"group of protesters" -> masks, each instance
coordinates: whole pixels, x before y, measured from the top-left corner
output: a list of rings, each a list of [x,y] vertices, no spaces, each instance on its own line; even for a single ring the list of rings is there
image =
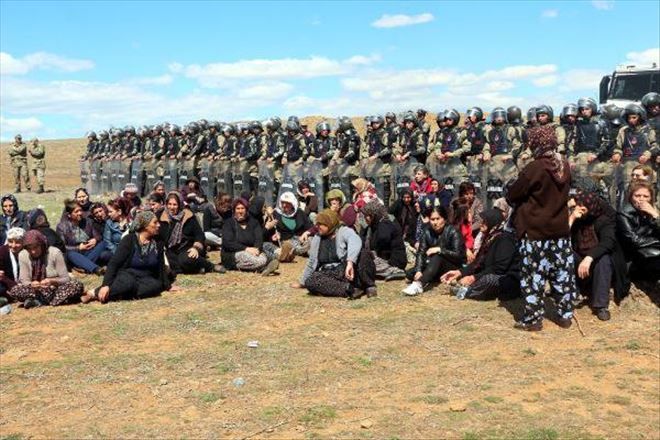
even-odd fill
[[[626,184],[613,200],[598,179],[575,175],[575,165],[558,137],[556,124],[540,123],[528,125],[521,140],[529,156],[503,188],[501,198],[484,199],[485,188],[467,177],[449,188],[445,179],[422,161],[416,164],[406,185],[392,187],[397,193],[384,192],[373,178],[353,176],[348,190],[327,186],[321,199],[304,178],[292,189],[280,191],[272,204],[256,191],[206,193],[198,178],[191,173],[177,190],[168,190],[161,180],[153,184],[142,201],[137,184],[127,183],[119,195],[104,203],[92,203],[87,188],[79,188],[66,202],[55,231],[51,228],[43,209],[20,210],[16,199],[11,193],[2,197],[0,264],[0,295],[29,307],[70,303],[144,298],[177,288],[177,275],[242,271],[275,277],[281,265],[306,257],[305,268],[291,287],[305,289],[312,295],[354,298],[377,296],[377,281],[405,283],[401,292],[412,297],[432,290],[441,283],[458,299],[524,299],[525,308],[515,327],[533,332],[543,329],[545,289],[548,283],[556,304],[556,316],[549,317],[561,327],[570,327],[575,306],[585,300],[599,320],[609,320],[610,289],[618,302],[629,292],[630,280],[644,282],[657,289],[660,276],[660,213],[656,204],[655,172],[647,163],[657,148],[654,136],[648,136],[642,160],[627,169]],[[86,292],[74,273],[81,272],[102,276],[102,283]],[[220,250],[220,258],[211,262],[213,250]],[[628,112],[631,125],[635,114]]]

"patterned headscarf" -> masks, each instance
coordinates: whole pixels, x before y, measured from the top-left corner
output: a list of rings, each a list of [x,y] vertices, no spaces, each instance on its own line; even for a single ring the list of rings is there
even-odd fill
[[[170,236],[168,242],[168,248],[172,248],[179,245],[183,237],[183,226],[184,206],[180,195],[176,190],[168,193],[166,200],[174,198],[178,201],[179,210],[176,215],[171,214],[167,207],[166,209],[171,225]]]
[[[361,211],[364,216],[371,216],[372,225],[378,224],[382,219],[387,218],[388,214],[387,210],[383,204],[376,200],[372,200],[363,207]]]
[[[542,161],[544,167],[550,174],[557,183],[563,183],[568,181],[570,177],[570,173],[564,165],[564,161],[560,154],[556,151],[557,145],[555,130],[554,125],[549,124],[530,128],[527,132],[528,140],[528,144],[534,155],[534,159]]]
[[[329,231],[327,235],[332,235],[341,225],[340,219],[338,213],[328,208],[317,214],[316,219],[316,224],[328,227]]]
[[[43,209],[39,208],[35,208],[29,212],[28,217],[28,224],[30,229],[46,228],[50,227],[47,217]]]
[[[130,229],[134,232],[140,232],[145,229],[148,225],[156,216],[152,211],[139,211],[136,215],[131,225]]]
[[[46,268],[48,245],[47,238],[42,233],[37,230],[30,230],[25,235],[23,243],[26,248],[32,246],[37,246],[41,248],[41,253],[39,257],[35,259],[31,258],[32,274],[31,281],[41,281],[46,278]]]

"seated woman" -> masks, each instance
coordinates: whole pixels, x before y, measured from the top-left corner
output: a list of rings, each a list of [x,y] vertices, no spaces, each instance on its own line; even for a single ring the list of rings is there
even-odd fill
[[[309,217],[311,222],[313,222],[316,214],[318,213],[318,199],[316,195],[311,190],[309,183],[305,180],[301,180],[298,184],[298,190],[297,195],[300,209]]]
[[[166,189],[164,182],[160,181],[155,182],[152,188],[152,193],[155,193],[160,195],[164,198],[165,198],[167,194]]]
[[[660,214],[657,208],[653,206],[654,194],[653,187],[648,182],[640,181],[633,181],[630,185],[627,201],[617,216],[617,227],[618,235],[627,259],[631,263],[629,275],[634,280],[645,280],[657,282],[660,278]]]
[[[431,186],[432,181],[429,170],[425,165],[417,165],[414,170],[414,177],[410,185],[410,189],[413,193],[415,198],[417,198],[425,196],[433,191],[432,184]]]
[[[76,189],[74,193],[74,200],[78,203],[82,210],[83,217],[88,217],[91,213],[92,207],[92,203],[87,189],[81,187]]]
[[[118,198],[108,202],[107,207],[108,217],[106,221],[103,237],[107,249],[114,254],[122,238],[123,234],[127,231],[129,224],[127,217],[130,208],[129,203],[126,199]]]
[[[302,211],[298,207],[298,201],[295,195],[290,192],[284,192],[280,197],[278,201],[278,206],[273,216],[276,221],[275,231],[269,242],[264,244],[264,251],[271,257],[278,258],[280,262],[292,262],[296,256],[301,256],[306,255],[309,249],[309,242],[302,238],[303,234],[312,227],[309,217]],[[279,248],[273,243],[280,243]]]
[[[28,212],[28,220],[29,230],[36,230],[43,234],[46,238],[49,246],[55,247],[61,251],[63,255],[66,253],[66,247],[61,237],[57,233],[57,232],[50,227],[47,217],[43,209],[39,208],[36,208]]]
[[[23,243],[24,248],[19,255],[19,261],[20,273],[17,285],[10,290],[9,295],[12,299],[22,302],[25,309],[44,305],[56,306],[78,301],[84,290],[83,284],[79,281],[71,278],[68,273],[64,257],[60,250],[54,247],[49,247],[46,237],[37,230],[31,230],[26,233]]]
[[[106,204],[99,202],[98,202],[91,204],[90,214],[84,218],[88,221],[91,225],[93,233],[93,237],[99,242],[103,240],[103,235],[105,231],[105,227],[108,216],[108,212]],[[63,214],[66,215],[66,212]]]
[[[608,204],[595,193],[578,189],[574,197],[569,200],[569,208],[573,208],[569,216],[569,224],[571,228],[571,241],[577,267],[577,284],[584,297],[590,297],[592,311],[600,320],[605,321],[610,320],[609,305],[609,293],[612,281],[616,276],[615,289],[615,298],[619,299],[625,296],[629,288],[629,282],[625,279],[627,270],[625,260],[621,252],[616,239],[616,213]]]
[[[406,250],[401,229],[397,223],[393,223],[389,218],[385,206],[377,201],[370,201],[362,210],[367,227],[361,231],[361,237],[366,251],[372,251],[376,270],[376,276],[387,281],[405,279],[406,275],[404,271],[407,263]]]
[[[450,223],[460,232],[466,247],[467,262],[470,263],[474,260],[474,240],[472,226],[473,220],[472,215],[468,201],[464,197],[460,197],[452,201],[451,206]]]
[[[122,238],[113,256],[108,264],[107,271],[100,287],[88,291],[81,299],[84,304],[97,299],[103,303],[114,300],[139,299],[156,296],[171,288],[174,280],[174,275],[165,262],[165,245],[159,238],[160,223],[156,214],[150,211],[141,211],[136,216],[131,227],[131,232]]]
[[[25,212],[19,210],[18,202],[13,194],[6,194],[0,199],[0,203],[2,207],[2,215],[0,218],[0,245],[5,244],[7,231],[12,228],[21,228],[25,230],[28,230],[27,217]]]
[[[6,297],[8,292],[15,286],[19,278],[19,254],[23,248],[23,244],[25,233],[25,229],[14,227],[7,232],[6,244],[0,246],[0,297]]]
[[[176,192],[170,192],[166,199],[166,206],[160,216],[160,239],[165,243],[166,255],[170,265],[175,274],[196,274],[202,271],[223,273],[224,269],[219,265],[215,265],[206,259],[205,236],[195,216],[191,210],[184,206],[180,195]]]
[[[233,200],[233,216],[224,222],[222,232],[221,262],[226,269],[231,270],[250,271],[254,272],[261,271],[264,276],[274,273],[279,266],[279,261],[275,258],[269,258],[263,251],[263,242],[264,232],[258,220],[248,214],[249,206],[248,202],[242,198]]]
[[[165,203],[165,196],[155,192],[151,192],[147,198],[147,204],[149,210],[155,213],[160,213],[161,210],[164,209]]]
[[[299,283],[294,283],[292,287],[297,288],[306,287],[311,295],[343,297],[350,299],[356,299],[365,294],[369,297],[377,296],[377,290],[375,284],[375,266],[370,252],[362,252],[362,241],[354,230],[341,224],[339,217],[336,212],[330,209],[326,209],[317,215],[316,220],[319,233],[312,238],[308,260]]]
[[[351,182],[353,189],[353,206],[357,213],[368,203],[373,200],[378,200],[383,203],[379,197],[373,184],[364,178],[357,178]]]
[[[466,181],[459,184],[458,197],[467,203],[472,221],[472,232],[476,237],[481,225],[481,219],[478,214],[484,210],[483,204],[480,198],[477,198],[476,193],[476,188],[472,182]],[[452,217],[451,212],[451,204],[450,207],[450,217]]]
[[[395,221],[399,226],[403,235],[403,239],[409,246],[414,247],[415,243],[415,235],[417,224],[418,211],[415,206],[415,199],[411,189],[403,189],[398,200],[390,207],[389,212],[394,218]]]
[[[403,290],[404,294],[411,296],[421,294],[428,285],[437,280],[448,271],[460,268],[466,262],[465,247],[461,235],[452,225],[448,224],[448,212],[441,206],[434,206],[429,217],[429,226],[424,229],[421,236],[415,266],[408,274],[408,278],[413,282]]]
[[[520,260],[517,248],[517,241],[514,234],[504,230],[505,219],[500,210],[493,208],[480,213],[482,221],[480,229],[484,241],[473,262],[463,268],[448,271],[441,278],[441,282],[448,284],[458,281],[459,285],[452,287],[451,291],[459,299],[466,298],[484,300],[496,297],[503,299],[512,299],[520,295]]]
[[[347,201],[346,197],[342,191],[338,189],[332,189],[326,193],[325,198],[326,206],[336,212],[337,212],[343,225],[349,227],[353,228],[357,218],[357,212],[352,204]]]
[[[66,258],[72,267],[80,269],[88,273],[93,273],[101,276],[105,271],[101,266],[105,264],[109,259],[110,254],[107,252],[105,243],[94,238],[94,233],[91,222],[84,218],[82,209],[75,200],[67,199],[64,203],[65,205],[64,214],[56,229],[66,246]]]
[[[139,196],[139,189],[135,183],[129,182],[125,186],[121,194],[121,198],[125,200],[128,204],[128,213],[134,208],[138,208],[143,204]]]
[[[449,209],[450,204],[452,199],[452,192],[446,188],[438,179],[434,178],[431,181],[431,189],[432,189],[431,193],[439,200],[439,204],[447,209]]]

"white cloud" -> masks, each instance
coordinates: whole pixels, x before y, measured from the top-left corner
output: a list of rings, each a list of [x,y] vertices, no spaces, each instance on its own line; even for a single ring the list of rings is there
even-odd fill
[[[591,91],[594,95],[598,92],[600,81],[607,72],[595,69],[574,69],[564,72],[561,76],[561,83],[559,90],[563,92],[583,91]]]
[[[556,9],[547,9],[541,12],[543,13],[541,14],[542,18],[557,18],[559,15],[559,11]]]
[[[546,87],[554,85],[558,82],[559,78],[557,75],[546,75],[548,76],[543,76],[532,80],[532,84],[537,87]]]
[[[172,75],[164,74],[159,76],[153,77],[145,77],[133,79],[128,81],[129,83],[139,85],[168,85],[172,83],[174,79]]]
[[[371,23],[371,26],[378,28],[392,28],[427,23],[434,20],[434,16],[430,13],[424,13],[417,15],[409,15],[401,14],[391,15],[385,14],[378,19]]]
[[[6,118],[0,114],[0,140],[4,141],[12,139],[17,134],[21,134],[27,138],[33,136],[45,126],[37,117],[19,118]]]
[[[44,52],[39,52],[27,55],[22,58],[17,58],[6,52],[0,52],[0,75],[22,75],[36,69],[43,70],[50,70],[70,73],[78,71],[92,69],[95,64],[90,60],[66,58],[61,56]]]
[[[592,0],[591,3],[593,7],[599,10],[612,10],[614,7],[614,0]]]
[[[651,48],[643,51],[637,52],[630,52],[626,54],[627,60],[626,62],[631,63],[645,65],[656,63],[656,65],[660,65],[660,48],[656,47],[657,48]]]
[[[283,98],[290,94],[293,89],[293,86],[287,83],[281,82],[272,82],[266,83],[242,87],[238,91],[238,98],[250,98],[272,100]]]

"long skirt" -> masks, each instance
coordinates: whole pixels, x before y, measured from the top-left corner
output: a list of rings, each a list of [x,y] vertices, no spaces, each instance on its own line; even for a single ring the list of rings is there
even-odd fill
[[[80,281],[76,280],[71,280],[55,287],[49,287],[45,288],[39,287],[33,287],[30,285],[17,285],[10,290],[9,296],[16,301],[23,302],[30,298],[36,299],[43,304],[55,306],[61,305],[69,303],[77,302],[83,293],[84,287]]]

